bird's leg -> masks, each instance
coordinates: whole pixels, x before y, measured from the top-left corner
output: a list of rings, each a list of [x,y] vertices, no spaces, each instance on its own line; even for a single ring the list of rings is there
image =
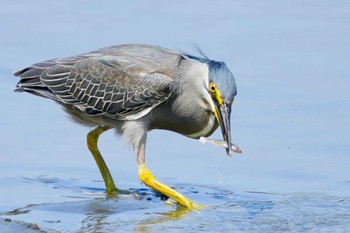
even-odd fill
[[[154,177],[146,166],[145,161],[145,150],[146,138],[146,134],[144,134],[141,139],[140,143],[136,146],[135,145],[134,149],[137,155],[138,169],[138,173],[139,177],[144,184],[154,189],[170,198],[174,200],[179,204],[191,210],[199,210],[203,208],[203,206],[197,204],[192,201],[188,198],[166,185],[160,182]]]
[[[106,187],[106,191],[108,194],[112,194],[116,191],[116,187],[112,177],[106,164],[97,146],[98,140],[100,135],[104,132],[112,128],[108,126],[97,126],[94,130],[90,131],[87,136],[87,143],[88,147],[94,158],[102,176]]]

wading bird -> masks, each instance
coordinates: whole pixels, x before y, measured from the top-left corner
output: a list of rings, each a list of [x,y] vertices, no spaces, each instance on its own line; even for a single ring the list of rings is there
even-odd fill
[[[14,73],[20,79],[17,85],[17,90],[28,92],[54,100],[63,105],[72,118],[82,124],[96,127],[87,136],[87,144],[99,168],[105,183],[107,193],[118,191],[111,175],[101,155],[97,146],[99,136],[104,132],[112,128],[122,135],[133,148],[136,154],[139,178],[148,186],[171,198],[181,205],[191,209],[197,209],[201,207],[176,191],[155,179],[145,164],[145,151],[147,132],[154,129],[170,130],[191,138],[197,139],[211,135],[220,125],[227,154],[230,155],[234,151],[238,152],[231,142],[230,121],[231,106],[237,91],[234,77],[230,71],[224,63],[208,59],[205,55],[199,57],[155,46],[131,44],[127,45],[112,46],[76,56],[49,60],[37,63]]]

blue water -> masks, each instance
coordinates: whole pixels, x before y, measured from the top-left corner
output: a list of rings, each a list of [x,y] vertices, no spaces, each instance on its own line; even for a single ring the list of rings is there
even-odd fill
[[[0,175],[0,218],[9,218],[37,224],[42,228],[65,232],[89,232],[124,231],[139,232],[347,232],[350,227],[349,219],[350,175],[350,104],[350,56],[350,3],[346,1],[219,1],[106,1],[102,2],[72,1],[6,1],[1,3],[0,16],[0,101],[1,110],[0,125],[1,130],[0,143],[1,152]],[[90,129],[73,123],[56,103],[29,94],[13,92],[17,80],[11,76],[14,71],[36,62],[52,58],[73,55],[111,45],[124,43],[145,43],[195,53],[195,42],[212,59],[225,61],[236,77],[238,92],[232,112],[232,137],[234,142],[242,148],[243,154],[227,158],[224,149],[198,142],[170,132],[154,131],[149,134],[146,155],[147,165],[157,178],[191,197],[195,201],[210,207],[198,213],[190,213],[165,204],[156,194],[141,184],[138,179],[135,157],[128,145],[111,131],[101,136],[100,148],[120,189],[135,190],[142,197],[124,196],[110,199],[105,196],[100,175],[86,146],[86,135]],[[218,130],[211,138],[221,138]],[[0,223],[0,231],[6,228]]]

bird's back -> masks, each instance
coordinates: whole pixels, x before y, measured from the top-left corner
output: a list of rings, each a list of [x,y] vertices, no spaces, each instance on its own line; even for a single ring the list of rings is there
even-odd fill
[[[37,63],[31,66],[13,73],[21,79],[17,85],[17,89],[37,94],[55,100],[66,105],[72,106],[89,115],[102,115],[113,118],[120,119],[124,119],[141,117],[146,114],[152,109],[170,97],[171,93],[170,88],[170,84],[174,79],[176,66],[183,57],[180,53],[159,47],[147,45],[121,45],[119,46],[112,46],[76,56],[66,58],[49,60]]]

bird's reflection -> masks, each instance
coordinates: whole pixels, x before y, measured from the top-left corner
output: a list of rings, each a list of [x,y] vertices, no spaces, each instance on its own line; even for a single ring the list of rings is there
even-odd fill
[[[177,206],[177,209],[168,212],[162,213],[161,213],[157,216],[152,215],[152,216],[141,221],[135,224],[135,228],[136,232],[141,233],[145,233],[152,232],[153,228],[160,224],[176,221],[186,218],[186,215],[193,212],[187,208],[185,208],[181,206]]]
[[[130,202],[127,208],[122,206],[122,204],[116,207],[112,205],[100,205],[101,203],[96,202],[90,204],[87,209],[89,210],[86,214],[85,218],[81,221],[81,225],[80,232],[113,232],[117,231],[119,227],[125,229],[125,226],[128,225],[132,228],[137,232],[142,233],[152,232],[154,228],[155,228],[161,224],[165,224],[169,222],[178,221],[185,218],[187,214],[191,213],[192,211],[188,209],[181,206],[169,207],[171,211],[165,212],[160,212],[156,213],[152,212],[147,213],[147,209],[151,211],[148,207],[141,207],[137,203],[134,207]],[[137,220],[130,218],[130,211],[140,211],[140,209],[145,217],[141,220],[139,220],[140,215],[138,214]],[[114,215],[118,213],[121,215]]]
[[[133,194],[128,194],[129,201],[125,200],[125,196],[123,197],[116,195],[114,196],[108,195],[104,201],[96,201],[88,203],[85,207],[86,216],[82,221],[81,231],[98,232],[114,231],[118,230],[118,226],[122,226],[134,224],[134,230],[141,233],[146,232],[152,232],[153,228],[160,224],[163,224],[168,222],[177,221],[185,218],[187,214],[194,212],[175,203],[171,204],[165,201],[164,201],[164,197],[157,196],[154,193],[151,198],[150,195],[144,193],[146,192],[142,189],[137,192],[129,192]],[[163,211],[151,212],[154,205],[158,209],[160,205],[159,201],[165,202],[163,204],[168,206],[169,211]],[[146,217],[139,221],[139,213],[137,220],[131,219],[130,214],[131,211],[140,212]],[[130,201],[130,196],[135,201]],[[158,201],[154,201],[153,199],[158,199]],[[115,220],[111,221],[110,217]],[[117,214],[121,214],[119,218]]]
[[[102,189],[98,189],[89,187],[82,187],[75,190],[77,191],[74,195],[64,196],[74,201],[54,203],[32,204],[1,214],[5,217],[21,220],[26,222],[28,218],[33,222],[33,216],[40,217],[34,221],[38,223],[45,223],[45,228],[62,231],[93,232],[118,232],[118,229],[127,229],[138,232],[151,232],[167,223],[179,221],[186,218],[188,214],[193,213],[193,211],[169,201],[167,197],[160,193],[148,188],[143,188],[124,190],[118,190],[118,193],[114,195],[104,193]],[[56,179],[46,178],[40,178],[31,180],[45,183],[52,182],[58,188],[64,188],[71,187],[69,182]]]

